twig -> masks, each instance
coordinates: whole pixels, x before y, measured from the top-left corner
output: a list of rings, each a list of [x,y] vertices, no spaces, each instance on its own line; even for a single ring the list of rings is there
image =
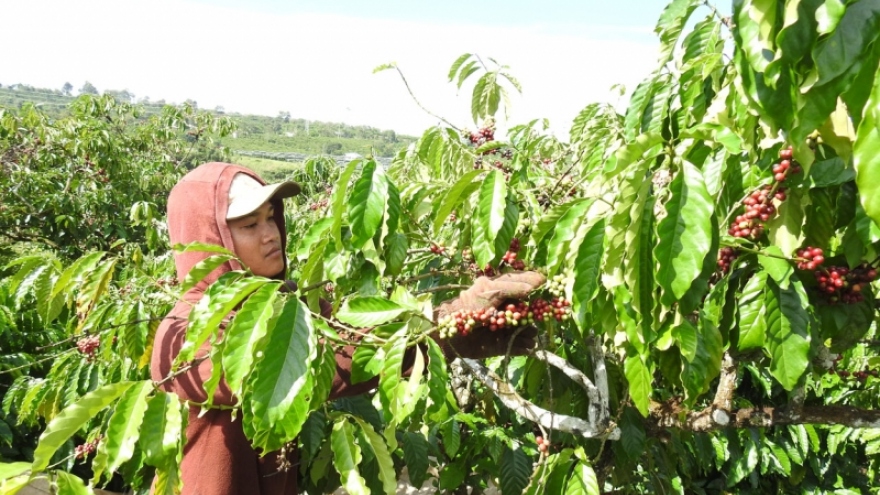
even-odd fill
[[[470,285],[456,284],[447,284],[428,288],[414,292],[415,295],[426,293],[438,292],[446,290],[466,289],[470,287]]]
[[[332,280],[326,279],[321,281],[320,281],[305,287],[299,291],[302,293],[308,292],[319,288],[324,286],[329,283],[332,283]]]
[[[502,403],[519,415],[548,429],[561,431],[588,438],[604,438],[615,439],[619,438],[620,433],[619,429],[615,428],[608,432],[600,430],[596,425],[577,417],[554,413],[539,407],[518,395],[509,384],[476,360],[466,358],[461,361],[474,375],[481,382],[494,393]]]
[[[407,90],[414,101],[420,108],[431,116],[443,122],[450,127],[457,131],[461,131],[458,127],[454,125],[446,119],[440,116],[435,114],[422,105],[419,101],[414,94],[403,73],[399,67],[395,63],[394,67],[400,76]]]
[[[13,368],[11,368],[0,371],[0,375],[8,373],[22,369],[31,367],[45,362],[54,360],[63,355],[70,352],[74,352],[74,349],[68,349],[70,350],[63,351],[59,353],[24,365]]]
[[[201,357],[195,358],[187,365],[171,373],[167,376],[158,382],[154,381],[152,382],[154,389],[158,390],[160,386],[187,372],[201,364],[204,361],[209,358],[209,354]]]

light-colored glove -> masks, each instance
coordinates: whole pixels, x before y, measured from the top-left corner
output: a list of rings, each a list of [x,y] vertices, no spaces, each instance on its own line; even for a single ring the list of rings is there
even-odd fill
[[[507,300],[523,300],[534,290],[542,285],[546,279],[543,274],[532,271],[506,273],[495,278],[481,277],[476,280],[473,286],[461,293],[458,298],[442,303],[435,312],[435,321],[445,316],[461,310],[472,311],[497,307]],[[526,327],[506,327],[492,333],[486,328],[480,328],[465,336],[458,334],[446,339],[436,339],[450,360],[458,356],[477,359],[495,356],[504,355],[510,350],[510,355],[524,355],[534,348],[537,331],[534,326]]]

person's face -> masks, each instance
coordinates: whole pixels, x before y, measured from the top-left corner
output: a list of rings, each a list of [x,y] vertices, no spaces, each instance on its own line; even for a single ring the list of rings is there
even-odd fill
[[[256,275],[267,277],[278,275],[284,269],[284,254],[282,250],[281,237],[278,227],[274,219],[274,208],[270,202],[266,202],[252,214],[227,222],[231,232],[235,253],[248,268]]]

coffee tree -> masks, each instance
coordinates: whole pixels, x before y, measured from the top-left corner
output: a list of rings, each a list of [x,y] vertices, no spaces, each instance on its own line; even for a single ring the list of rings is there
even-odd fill
[[[299,449],[300,461],[301,485],[314,494],[343,485],[350,493],[391,492],[404,465],[413,484],[433,483],[441,492],[498,485],[503,493],[768,493],[864,493],[878,485],[879,425],[875,287],[880,215],[880,79],[877,42],[880,7],[875,1],[737,0],[729,18],[699,0],[674,0],[662,13],[656,29],[661,45],[657,68],[634,89],[624,115],[607,105],[591,104],[576,117],[567,142],[555,139],[540,120],[509,127],[503,140],[495,126],[508,92],[521,89],[506,67],[467,53],[452,65],[448,79],[459,87],[472,84],[472,130],[445,123],[426,131],[416,145],[401,151],[387,170],[368,158],[337,170],[312,160],[297,180],[315,179],[309,195],[296,198],[288,217],[292,274],[301,287],[296,294],[280,293],[279,282],[231,271],[214,284],[191,314],[186,343],[171,376],[208,358],[216,370],[207,397],[223,376],[241,401],[234,408],[248,438],[261,450]],[[89,492],[84,480],[68,473],[88,457],[92,486],[116,476],[143,490],[156,475],[158,493],[177,493],[185,407],[217,407],[183,402],[146,379],[151,332],[174,299],[233,255],[215,246],[189,245],[214,254],[181,281],[170,280],[160,259],[152,272],[133,272],[119,255],[93,252],[67,266],[50,260],[24,262],[6,284],[20,305],[34,304],[44,324],[62,325],[67,336],[46,379],[18,378],[3,403],[24,422],[47,423],[31,461],[2,465],[3,488],[11,492],[34,476],[49,476],[64,494]],[[525,269],[543,270],[549,282],[526,301],[508,301],[494,310],[436,315],[436,307],[480,276]],[[528,356],[446,362],[433,333],[442,338],[530,325],[540,328],[540,346]],[[374,394],[327,402],[336,345],[358,341],[353,380],[379,379]],[[315,313],[320,297],[334,302],[335,316],[330,322]],[[211,339],[209,355],[194,351]],[[235,309],[223,332],[219,324]]]

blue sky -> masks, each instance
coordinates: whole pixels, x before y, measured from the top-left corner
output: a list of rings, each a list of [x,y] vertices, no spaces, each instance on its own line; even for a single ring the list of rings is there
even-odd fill
[[[451,63],[464,52],[495,58],[507,66],[523,85],[523,95],[514,94],[509,119],[500,122],[500,129],[536,118],[549,118],[554,133],[564,137],[572,120],[586,104],[601,100],[621,107],[627,100],[615,85],[622,85],[629,91],[655,68],[658,43],[652,28],[667,2],[654,0],[459,1],[253,0],[249,1],[217,0],[13,0],[0,3],[0,17],[9,21],[0,32],[0,46],[16,47],[5,52],[0,72],[0,84],[22,83],[59,89],[66,81],[78,88],[87,80],[100,89],[127,89],[138,97],[178,102],[193,98],[204,108],[224,107],[228,111],[274,115],[287,110],[293,117],[372,126],[416,135],[437,122],[415,106],[394,72],[372,73],[376,66],[393,61],[400,66],[421,103],[462,127],[476,127],[470,118],[469,86],[459,93],[445,78]],[[702,7],[694,17],[704,17],[709,11]]]

